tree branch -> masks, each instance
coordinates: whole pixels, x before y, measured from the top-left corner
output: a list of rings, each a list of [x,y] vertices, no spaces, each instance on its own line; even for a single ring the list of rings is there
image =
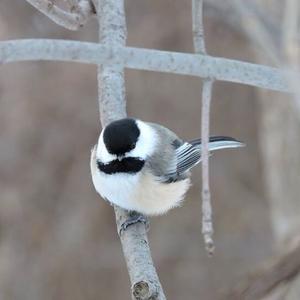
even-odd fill
[[[202,91],[201,130],[202,151],[201,155],[202,159],[202,232],[206,248],[209,255],[213,255],[214,249],[213,233],[212,210],[210,193],[209,182],[209,151],[208,147],[209,139],[209,128],[210,106],[214,79],[206,78],[203,83]],[[203,0],[192,0],[193,30],[193,39],[195,52],[207,56],[205,44],[203,20]]]
[[[0,64],[10,62],[36,60],[69,61],[93,64],[117,63],[121,66],[134,69],[173,73],[178,74],[196,76],[203,78],[213,78],[217,80],[232,82],[254,86],[277,91],[288,92],[292,92],[287,79],[293,76],[299,78],[299,74],[295,72],[281,70],[276,68],[223,58],[209,56],[205,55],[171,52],[139,48],[115,46],[92,43],[60,40],[38,39],[30,39],[26,40],[17,40],[0,42]]]
[[[192,0],[192,17],[193,37],[193,41],[194,45],[195,53],[206,55],[206,51],[204,35],[203,18],[203,0]]]
[[[152,260],[145,227],[143,223],[138,223],[133,226],[128,227],[126,230],[120,237],[122,243],[122,247],[128,270],[132,287],[132,291],[133,299],[140,300],[164,300],[166,299]],[[129,218],[128,213],[116,207],[115,210],[118,232],[120,232],[122,224]]]
[[[55,0],[25,0],[49,18],[54,22],[59,25],[70,30],[77,30],[85,24],[89,18],[93,13],[93,7],[92,3],[88,0],[81,0],[77,2],[77,5],[74,5],[70,8],[71,12],[66,11],[54,4]]]
[[[209,180],[209,150],[208,146],[209,140],[209,135],[210,105],[212,96],[213,80],[211,79],[205,79],[203,84],[202,91],[202,99],[201,122],[201,141],[202,151],[201,155],[202,159],[202,233],[204,237],[205,246],[207,251],[209,255],[213,255],[214,251],[214,247],[213,234],[214,233],[212,217],[212,209],[210,193]]]
[[[130,226],[125,230],[121,230],[122,226],[130,217],[128,212],[116,206],[115,210],[117,229],[120,234],[120,238],[132,286],[132,299],[143,300],[151,299],[166,300],[152,260],[147,238],[145,224],[139,223]],[[126,110],[125,87],[123,65],[115,61],[105,60],[103,65],[98,67],[98,81],[99,99],[100,117],[102,125],[105,126],[112,121],[126,117]],[[97,7],[97,14],[99,25],[99,41],[105,45],[114,46],[125,46],[126,40],[126,24],[124,6],[123,0],[99,0]]]

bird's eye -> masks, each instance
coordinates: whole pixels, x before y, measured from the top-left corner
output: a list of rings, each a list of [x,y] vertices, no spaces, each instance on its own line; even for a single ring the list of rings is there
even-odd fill
[[[136,144],[134,141],[132,144],[131,142],[131,148],[135,148]]]

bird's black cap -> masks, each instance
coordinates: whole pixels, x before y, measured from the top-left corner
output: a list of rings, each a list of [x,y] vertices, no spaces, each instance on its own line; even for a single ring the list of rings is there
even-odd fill
[[[140,135],[140,131],[138,127],[135,119],[127,118],[115,121],[111,123],[104,129],[103,138],[104,143],[107,149],[110,154],[119,155],[123,155],[128,152],[135,148],[135,145]]]

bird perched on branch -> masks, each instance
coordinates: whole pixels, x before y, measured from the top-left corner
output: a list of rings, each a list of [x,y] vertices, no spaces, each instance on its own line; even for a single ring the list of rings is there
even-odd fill
[[[180,205],[190,185],[190,169],[201,161],[201,139],[185,142],[178,137],[172,131],[158,124],[145,122],[137,119],[125,118],[113,122],[103,128],[97,144],[93,147],[90,162],[92,178],[96,191],[106,200],[113,204],[130,211],[135,211],[149,216],[163,214],[172,208]],[[209,138],[209,151],[227,148],[234,148],[243,146],[244,144],[230,137],[217,136]]]

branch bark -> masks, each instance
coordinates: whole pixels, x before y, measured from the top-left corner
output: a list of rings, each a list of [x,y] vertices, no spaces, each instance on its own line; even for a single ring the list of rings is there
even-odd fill
[[[203,0],[192,0],[192,11],[193,41],[194,45],[195,53],[206,55],[206,51],[204,34],[203,17]]]
[[[213,233],[214,233],[212,215],[212,209],[210,192],[209,181],[209,151],[208,147],[209,139],[210,105],[212,96],[213,80],[211,79],[205,79],[203,84],[202,91],[202,100],[201,123],[201,128],[202,154],[201,152],[202,160],[202,233],[204,237],[205,246],[207,251],[209,255],[213,255],[215,247],[214,248]]]
[[[201,155],[202,159],[202,232],[206,248],[209,255],[213,255],[214,251],[213,231],[212,210],[209,183],[209,151],[208,147],[209,139],[209,128],[210,106],[214,79],[209,78],[205,78],[203,83],[202,92],[201,128],[201,141],[202,151]],[[192,0],[193,30],[193,39],[195,52],[207,56],[205,42],[203,19],[203,0]]]
[[[288,92],[293,92],[286,78],[294,77],[299,78],[300,74],[291,71],[287,71],[276,68],[234,60],[206,55],[182,53],[145,49],[141,48],[125,47],[92,43],[61,40],[41,39],[30,39],[26,40],[16,40],[0,42],[0,63],[34,60],[69,61],[92,64],[109,64],[116,63],[120,66],[135,69],[170,73],[195,76],[203,78],[213,78],[216,80],[238,83],[277,91]]]
[[[162,300],[166,299],[161,286],[152,260],[147,238],[145,224],[139,223],[130,226],[125,230],[121,230],[122,224],[131,217],[128,212],[116,206],[115,211],[117,227],[119,234],[132,286],[132,298],[139,300],[155,299]],[[109,60],[104,64],[98,67],[98,83],[99,99],[100,117],[102,125],[105,126],[112,121],[126,117],[125,83],[123,65],[116,62],[110,62]],[[99,26],[99,41],[105,45],[114,46],[125,46],[126,40],[126,24],[124,6],[123,0],[99,0],[97,7],[97,14]]]
[[[78,1],[77,5],[71,7],[69,12],[66,11],[54,4],[55,0],[25,0],[49,18],[54,22],[59,25],[70,30],[77,30],[85,24],[89,18],[93,13],[93,8],[92,3],[88,0],[82,0]]]

